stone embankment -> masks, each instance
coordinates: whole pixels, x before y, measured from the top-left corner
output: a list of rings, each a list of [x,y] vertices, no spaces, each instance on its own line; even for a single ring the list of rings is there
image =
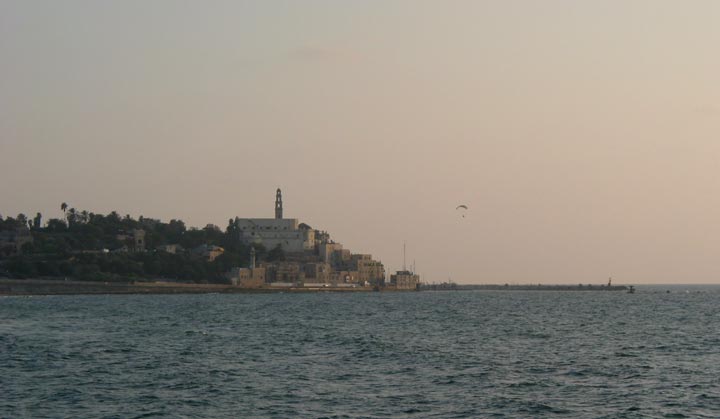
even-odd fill
[[[215,284],[195,284],[164,282],[160,281],[154,282],[110,282],[88,281],[43,280],[37,279],[0,279],[0,295],[71,295],[94,294],[190,294],[213,293],[258,293],[281,292],[370,292],[374,289],[370,287],[344,288],[336,287],[319,288],[291,287],[275,288],[271,287],[257,288],[243,288],[231,285]]]
[[[502,291],[627,291],[629,287],[622,285],[595,285],[591,284],[585,285],[580,284],[576,285],[508,285],[490,284],[464,285],[449,283],[431,284],[421,286],[420,290],[427,291],[465,290],[479,290]]]

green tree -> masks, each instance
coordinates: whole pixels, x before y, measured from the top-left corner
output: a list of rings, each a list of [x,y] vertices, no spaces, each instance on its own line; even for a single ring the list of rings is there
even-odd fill
[[[77,212],[75,208],[70,208],[67,212],[66,219],[67,217],[69,228],[71,228],[72,229],[77,221]]]
[[[65,221],[60,219],[50,219],[47,224],[47,230],[48,232],[57,233],[63,232],[67,230],[67,225]]]
[[[15,277],[20,278],[30,278],[37,275],[37,271],[34,265],[29,257],[21,255],[17,255],[9,260],[6,265],[6,269]]]
[[[266,260],[269,262],[282,261],[286,260],[285,259],[285,253],[281,246],[278,244],[277,246],[270,250],[267,254]]]
[[[18,227],[25,227],[28,223],[28,219],[26,215],[22,213],[21,213],[17,215],[16,220],[19,225]]]
[[[41,228],[41,224],[42,216],[40,212],[37,212],[37,213],[33,220],[33,225],[34,229],[38,230]]]

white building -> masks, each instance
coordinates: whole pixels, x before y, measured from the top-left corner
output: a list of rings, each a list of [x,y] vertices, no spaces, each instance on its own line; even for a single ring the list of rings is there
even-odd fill
[[[262,244],[266,249],[271,250],[279,245],[285,252],[301,252],[314,249],[315,243],[315,231],[311,229],[306,229],[300,228],[298,219],[286,219],[282,218],[282,200],[281,191],[279,188],[276,193],[275,214],[275,218],[235,218],[235,224],[239,232],[241,241],[246,244]]]

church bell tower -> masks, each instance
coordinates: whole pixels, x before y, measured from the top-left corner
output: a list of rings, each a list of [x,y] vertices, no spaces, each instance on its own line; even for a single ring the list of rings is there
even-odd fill
[[[283,218],[283,214],[282,199],[281,190],[278,188],[276,192],[275,213],[275,219],[281,219]]]

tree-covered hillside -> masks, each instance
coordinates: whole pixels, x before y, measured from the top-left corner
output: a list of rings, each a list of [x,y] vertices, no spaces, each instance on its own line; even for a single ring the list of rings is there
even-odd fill
[[[248,266],[250,247],[242,244],[231,219],[225,231],[213,225],[200,229],[187,228],[183,221],[174,219],[167,222],[141,217],[135,219],[127,215],[123,217],[114,211],[106,215],[74,210],[63,203],[61,207],[65,215],[64,219],[50,219],[44,224],[40,213],[31,219],[22,214],[15,217],[0,217],[0,276],[19,278],[57,277],[86,280],[117,281],[144,279],[167,279],[202,283],[211,282],[218,283],[225,282],[224,273],[237,266]],[[269,252],[261,246],[255,246],[258,260],[271,260],[284,257],[275,249]],[[204,248],[215,251],[214,259],[203,252]]]

